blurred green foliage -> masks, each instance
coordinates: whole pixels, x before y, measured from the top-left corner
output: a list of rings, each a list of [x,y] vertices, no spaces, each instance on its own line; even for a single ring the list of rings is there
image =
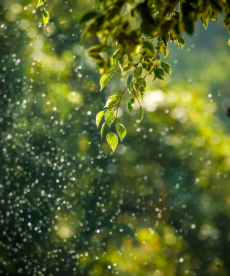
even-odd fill
[[[43,29],[41,11],[36,9],[36,3],[26,0],[2,0],[0,4],[0,127],[1,131],[0,146],[0,274],[5,276],[18,275],[150,275],[154,276],[195,275],[230,275],[229,232],[230,223],[229,218],[230,193],[229,178],[230,168],[229,120],[226,116],[226,109],[230,106],[228,69],[230,61],[226,40],[219,25],[213,26],[205,33],[198,25],[198,32],[180,53],[171,45],[169,60],[173,70],[172,78],[166,77],[164,82],[147,80],[145,96],[142,103],[145,114],[141,127],[137,121],[140,106],[134,105],[132,113],[127,110],[126,101],[120,103],[119,121],[126,124],[128,130],[125,141],[119,144],[115,154],[105,145],[103,153],[98,154],[100,134],[95,128],[95,117],[108,97],[121,92],[126,80],[117,75],[100,93],[99,76],[95,63],[88,56],[87,49],[99,41],[94,36],[80,41],[82,31],[78,22],[87,9],[94,8],[92,1],[52,1],[52,5],[47,2],[47,8],[52,16],[48,25]],[[108,134],[109,128],[105,125],[104,136]],[[130,99],[128,93],[124,99]]]

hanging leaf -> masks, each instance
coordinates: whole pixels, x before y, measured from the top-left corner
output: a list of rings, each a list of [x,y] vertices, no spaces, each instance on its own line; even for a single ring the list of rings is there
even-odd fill
[[[43,5],[46,0],[38,0],[37,8],[38,7],[40,6]]]
[[[89,11],[91,12],[88,12],[84,15],[83,16],[80,20],[81,25],[82,24],[92,19],[97,16],[97,13],[93,11]]]
[[[113,152],[114,152],[118,144],[118,138],[116,134],[114,133],[109,133],[106,138],[109,145]]]
[[[164,71],[170,75],[171,75],[171,67],[168,63],[164,62],[161,62],[161,65]]]
[[[129,92],[132,88],[132,80],[133,76],[134,75],[130,74],[127,80],[127,86],[129,90]]]
[[[134,106],[134,102],[136,100],[133,98],[129,100],[128,105],[128,111],[131,112]]]
[[[141,105],[140,107],[140,123],[142,121],[143,117],[143,109]]]
[[[141,75],[142,71],[142,67],[138,67],[135,72],[134,74],[134,78],[136,78],[136,79]]]
[[[183,37],[182,36],[178,36],[178,41],[181,45],[181,50],[182,50],[185,44],[185,41]]]
[[[101,138],[102,140],[104,130],[105,128],[105,122],[104,122],[101,128]]]
[[[155,76],[156,78],[164,80],[164,70],[160,68],[158,68],[154,70]]]
[[[105,114],[105,120],[108,126],[112,126],[111,125],[113,122],[116,116],[116,115],[113,109],[109,109]]]
[[[44,9],[43,12],[42,17],[43,15],[43,19],[44,27],[45,27],[49,21],[49,12]]]
[[[110,96],[107,101],[105,107],[110,107],[118,103],[120,99],[121,98],[115,95],[111,96]]]
[[[121,141],[122,143],[122,141],[125,136],[127,132],[126,129],[122,124],[118,123],[116,127],[117,131],[118,134]]]
[[[160,51],[164,54],[163,55],[165,59],[168,55],[169,53],[169,50],[167,46],[163,45],[161,45],[160,47]]]
[[[104,111],[100,111],[96,116],[96,123],[97,127],[98,127],[100,123],[102,118],[104,115]]]
[[[100,80],[100,84],[101,88],[100,91],[103,89],[109,80],[111,76],[111,75],[109,72],[108,74],[104,74],[101,78]]]

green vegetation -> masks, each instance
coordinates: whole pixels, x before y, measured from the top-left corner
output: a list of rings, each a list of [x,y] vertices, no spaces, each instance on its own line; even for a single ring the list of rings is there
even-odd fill
[[[93,1],[73,0],[64,1],[58,0],[46,1],[45,6],[51,17],[49,23],[43,28],[42,6],[36,9],[37,3],[26,0],[0,0],[0,205],[0,276],[32,275],[47,276],[101,276],[123,275],[128,276],[182,276],[186,275],[225,276],[230,275],[229,231],[230,227],[230,145],[229,140],[230,124],[226,112],[230,104],[229,89],[230,85],[229,70],[230,64],[228,40],[228,33],[223,28],[221,14],[218,22],[211,23],[206,32],[199,22],[196,26],[196,32],[192,38],[184,34],[186,42],[183,51],[178,51],[176,43],[168,43],[170,53],[166,61],[160,52],[161,64],[158,68],[164,70],[164,81],[157,79],[153,82],[154,74],[141,83],[135,82],[135,86],[145,88],[144,97],[139,94],[141,109],[132,90],[129,95],[130,82],[127,77],[133,72],[132,82],[147,74],[141,63],[123,76],[120,67],[102,90],[99,81],[104,72],[98,70],[97,65],[88,54],[88,49],[102,43],[96,36],[84,37],[85,25],[79,24],[86,11],[97,11],[98,7]],[[114,153],[106,141],[102,150],[98,153],[107,135],[113,148],[119,142]],[[110,55],[100,54],[103,59],[110,58],[116,49],[111,49]],[[117,139],[110,135],[111,127]],[[128,87],[120,100],[119,99],[128,83]],[[114,112],[117,119],[113,128]],[[114,102],[114,111],[109,106]]]

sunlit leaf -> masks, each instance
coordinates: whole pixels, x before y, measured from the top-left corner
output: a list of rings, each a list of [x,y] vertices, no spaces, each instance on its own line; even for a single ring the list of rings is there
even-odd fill
[[[164,71],[170,75],[171,75],[171,67],[168,63],[164,62],[161,62],[161,65]]]
[[[38,0],[37,8],[38,7],[40,6],[43,5],[46,0]]]
[[[44,28],[46,26],[49,21],[49,12],[48,11],[44,9],[42,14],[43,18]]]
[[[105,128],[105,122],[104,122],[101,128],[101,138],[102,140],[104,130]]]
[[[102,118],[103,118],[104,114],[104,111],[100,111],[96,116],[96,123],[97,127],[98,127],[100,123]]]
[[[118,144],[118,138],[116,134],[114,133],[109,133],[106,138],[109,145],[113,152],[114,152]]]
[[[112,126],[111,125],[113,122],[116,116],[116,114],[113,109],[109,109],[105,114],[105,120],[108,126]]]
[[[141,105],[140,107],[140,123],[142,121],[143,117],[143,109]]]
[[[134,103],[135,99],[133,98],[131,98],[128,103],[128,111],[131,112],[134,106]]]
[[[112,74],[109,73],[105,74],[101,77],[100,82],[101,90],[100,88],[100,92],[105,86],[109,80],[111,76],[111,75]]]
[[[114,105],[119,102],[120,99],[121,98],[115,95],[112,96],[110,96],[107,101],[105,107],[110,107]]]
[[[122,124],[118,123],[116,127],[117,131],[118,134],[121,141],[122,143],[122,141],[125,136],[127,132],[126,129]]]

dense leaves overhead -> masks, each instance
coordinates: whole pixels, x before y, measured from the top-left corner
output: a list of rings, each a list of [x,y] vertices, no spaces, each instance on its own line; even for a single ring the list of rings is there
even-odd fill
[[[119,71],[123,77],[130,70],[134,71],[128,76],[127,85],[128,91],[132,92],[135,99],[139,102],[138,97],[143,98],[145,90],[145,78],[153,76],[154,81],[157,79],[164,80],[164,71],[171,76],[171,66],[167,63],[161,61],[162,57],[165,58],[169,55],[169,43],[174,43],[179,47],[183,48],[185,44],[183,33],[190,35],[194,35],[195,24],[199,18],[206,29],[210,20],[217,20],[220,13],[224,14],[224,18],[223,25],[229,28],[230,22],[230,2],[223,0],[207,0],[203,1],[199,0],[175,0],[169,1],[159,0],[155,1],[151,0],[145,0],[141,2],[136,0],[116,0],[112,1],[100,0],[96,9],[90,10],[85,13],[80,20],[80,24],[85,24],[83,35],[87,37],[97,36],[101,44],[92,46],[88,52],[89,56],[95,60],[102,75],[100,82],[102,90],[116,72]],[[39,0],[38,5],[44,5],[43,18],[44,25],[46,25],[49,19],[49,14],[45,9],[45,1]],[[119,107],[120,101],[117,101],[117,108]],[[136,80],[133,81],[133,72]]]

